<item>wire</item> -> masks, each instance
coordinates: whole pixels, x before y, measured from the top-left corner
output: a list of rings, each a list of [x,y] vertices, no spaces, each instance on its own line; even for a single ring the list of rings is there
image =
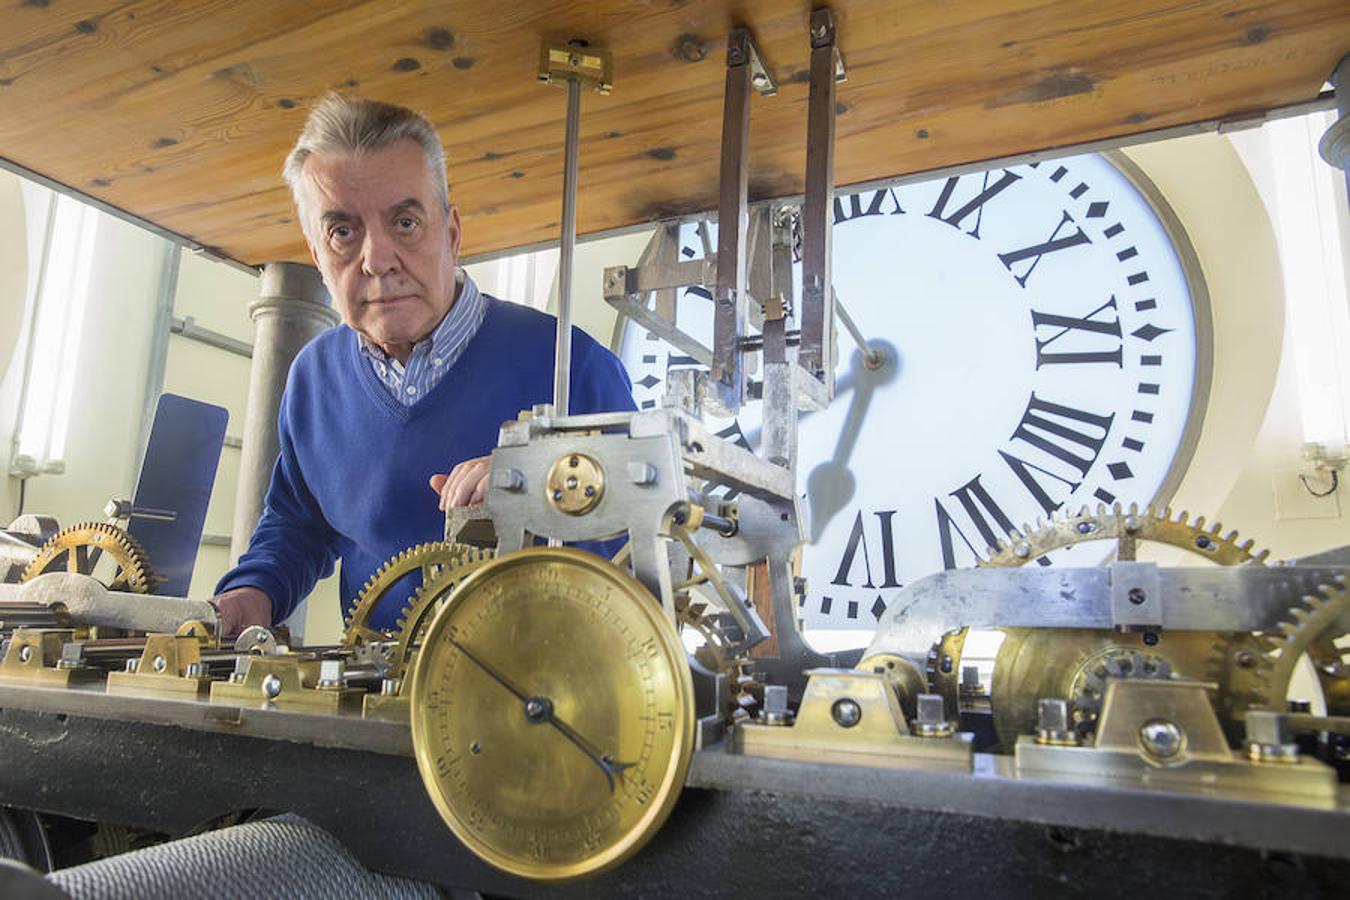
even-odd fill
[[[23,515],[25,502],[27,477],[19,478],[18,506],[15,518]]]
[[[1333,469],[1330,474],[1330,487],[1325,491],[1321,492],[1315,491],[1310,484],[1306,475],[1300,474],[1299,478],[1306,490],[1314,497],[1320,498],[1328,496],[1337,491],[1339,482],[1338,477],[1338,471]]]

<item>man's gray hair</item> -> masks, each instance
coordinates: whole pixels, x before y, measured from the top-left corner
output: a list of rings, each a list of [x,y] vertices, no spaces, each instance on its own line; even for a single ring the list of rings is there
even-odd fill
[[[450,209],[444,148],[433,126],[424,116],[407,108],[375,100],[351,98],[331,92],[313,108],[295,145],[286,158],[282,174],[291,190],[304,229],[308,234],[308,225],[302,201],[301,182],[305,160],[313,153],[362,154],[385,148],[401,140],[412,140],[422,148],[435,193],[444,213]]]

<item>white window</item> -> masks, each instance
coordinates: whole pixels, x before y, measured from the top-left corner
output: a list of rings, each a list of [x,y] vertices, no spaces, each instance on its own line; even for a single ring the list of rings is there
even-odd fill
[[[21,477],[64,472],[64,452],[78,374],[78,351],[87,302],[91,291],[91,268],[102,213],[79,201],[30,184],[25,189],[25,200],[45,209],[36,232],[42,237],[30,245],[29,269],[37,274],[30,282],[29,324],[22,393],[9,473]]]

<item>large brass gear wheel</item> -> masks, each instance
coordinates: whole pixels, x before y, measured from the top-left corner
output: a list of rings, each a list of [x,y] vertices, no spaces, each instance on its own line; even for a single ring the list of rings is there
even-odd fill
[[[147,555],[137,540],[116,525],[97,522],[85,522],[63,529],[45,543],[20,576],[20,582],[27,582],[43,574],[60,571],[90,575],[97,575],[100,559],[105,555],[115,566],[112,575],[104,583],[109,590],[148,594],[155,590],[159,582],[154,575]]]
[[[1076,513],[1055,512],[1048,521],[1038,520],[1034,528],[1024,525],[1020,532],[1015,530],[995,548],[988,548],[989,559],[979,565],[990,567],[1019,567],[1052,551],[1087,541],[1117,540],[1117,560],[1136,559],[1136,546],[1139,541],[1157,542],[1187,550],[1221,565],[1264,565],[1268,550],[1253,551],[1254,542],[1250,539],[1239,543],[1236,530],[1223,535],[1220,523],[1207,524],[1203,516],[1191,521],[1187,512],[1174,515],[1170,507],[1159,511],[1150,506],[1142,511],[1133,503],[1126,509],[1117,504],[1109,508],[1100,504],[1094,509],[1085,506]]]
[[[385,677],[401,677],[405,671],[427,621],[437,606],[469,572],[494,555],[492,551],[452,542],[431,542],[406,549],[385,562],[366,582],[351,613],[347,618],[342,643],[348,649],[356,650],[375,645],[380,645]],[[397,629],[385,630],[372,625],[372,617],[396,585],[405,584],[408,578],[421,578],[409,601],[401,611]]]
[[[1271,651],[1270,688],[1259,708],[1284,712],[1289,686],[1299,661],[1306,653],[1311,657],[1326,699],[1328,715],[1346,715],[1347,700],[1350,693],[1344,657],[1348,651],[1335,642],[1347,633],[1345,623],[1350,620],[1350,588],[1345,579],[1338,578],[1334,584],[1321,585],[1315,593],[1303,597],[1301,605],[1291,608],[1289,619],[1280,623],[1279,628],[1265,636]]]

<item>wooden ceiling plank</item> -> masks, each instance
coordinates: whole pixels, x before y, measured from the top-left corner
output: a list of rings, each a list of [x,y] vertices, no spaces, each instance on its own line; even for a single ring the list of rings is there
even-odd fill
[[[296,7],[253,0],[131,0],[120,4],[64,3],[16,17],[22,28],[0,37],[0,155],[247,262],[307,257],[278,171],[309,104],[330,89],[348,90],[405,103],[428,113],[447,145],[452,192],[472,225],[466,229],[466,253],[555,239],[561,176],[563,92],[539,88],[533,78],[540,39],[585,35],[616,54],[617,85],[611,97],[587,97],[583,108],[579,231],[583,234],[715,205],[726,35],[734,23],[749,23],[781,87],[779,96],[752,103],[752,192],[787,194],[801,190],[805,135],[806,8],[766,0],[635,3],[616,0],[544,0],[514,4],[345,1]],[[936,4],[922,0],[836,0],[835,10],[851,80],[840,86],[836,175],[842,185],[1249,113],[1309,99],[1350,43],[1350,8],[1341,0],[1197,0],[1179,5],[1152,0],[1105,4],[1092,0],[993,0]]]

